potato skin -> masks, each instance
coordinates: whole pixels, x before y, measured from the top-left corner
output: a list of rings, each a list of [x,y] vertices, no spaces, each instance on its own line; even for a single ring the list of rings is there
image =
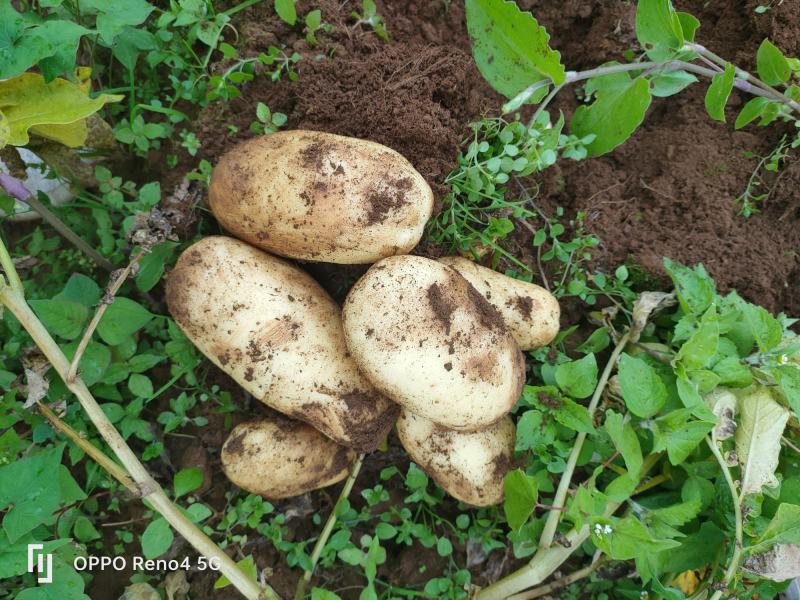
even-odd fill
[[[233,483],[246,490],[272,500],[300,495],[310,491],[331,485],[345,478],[356,458],[356,452],[337,444],[312,427],[301,422],[276,415],[272,417],[247,422],[237,425],[231,432],[222,448],[221,459],[224,472]]]
[[[340,444],[364,451],[374,450],[386,436],[398,414],[398,408],[380,394],[358,370],[345,345],[339,307],[309,275],[287,262],[232,238],[214,235],[199,241],[184,251],[168,278],[166,294],[169,311],[189,339],[213,362],[256,398],[280,412],[309,423]]]
[[[446,428],[404,409],[397,423],[397,431],[402,444],[413,460],[453,497],[473,506],[490,506],[503,501],[503,478],[512,466],[512,457],[515,444],[515,426],[511,418],[507,416],[486,428],[471,432],[460,432]]]
[[[433,194],[425,180],[406,159],[392,149],[370,141],[319,132],[297,130],[280,132],[251,139],[237,146],[221,157],[212,174],[209,192],[210,208],[224,228],[237,237],[274,254],[303,260],[350,264],[372,263],[384,257],[409,252],[419,241],[433,209]]]
[[[351,290],[343,305],[343,321],[347,345],[360,369],[383,393],[407,409],[452,429],[475,430],[493,423],[511,410],[521,393],[525,376],[524,358],[515,341],[504,325],[500,314],[456,271],[433,260],[415,256],[398,256],[384,259],[370,268]]]
[[[545,289],[535,284],[514,279],[462,257],[443,257],[438,261],[455,269],[477,289],[502,315],[507,326],[523,351],[532,350],[549,344],[556,336],[559,330],[560,307],[556,298]]]

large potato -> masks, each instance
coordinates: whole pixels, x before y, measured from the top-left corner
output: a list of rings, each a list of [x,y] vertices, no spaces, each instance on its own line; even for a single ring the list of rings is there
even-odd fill
[[[202,352],[256,398],[283,413],[307,422],[341,444],[365,451],[374,450],[391,428],[398,411],[397,407],[379,393],[359,371],[348,353],[343,336],[339,307],[311,277],[291,264],[232,238],[217,236],[203,239],[184,251],[168,278],[166,294],[169,310],[181,329]]]
[[[372,263],[386,256],[408,253],[419,241],[433,208],[433,197],[430,187],[408,161],[395,151],[374,142],[319,132],[297,130],[281,132],[251,139],[237,146],[221,157],[213,172],[209,192],[209,204],[219,222],[236,237],[276,254],[303,260],[349,264]]]
[[[224,473],[237,486],[270,499],[276,499],[295,496],[333,484],[345,478],[356,457],[356,452],[337,444],[306,423],[276,416],[240,424],[234,428],[222,448],[221,459]]]
[[[557,299],[545,289],[537,285],[512,278],[462,257],[445,257],[438,260],[455,269],[477,289],[502,315],[507,327],[514,336],[522,350],[531,350],[549,344],[555,337],[559,330],[560,308]]]
[[[512,465],[512,457],[515,444],[515,427],[511,418],[507,416],[486,428],[471,432],[461,432],[446,428],[403,409],[397,424],[397,431],[402,444],[413,460],[452,496],[468,504],[476,506],[487,506],[499,503],[503,498],[503,478]]]
[[[497,421],[513,407],[523,387],[525,375],[523,356],[512,336],[505,327],[499,313],[456,271],[433,260],[415,256],[399,256],[385,259],[371,267],[350,291],[342,309],[346,341],[356,363],[377,388],[409,410],[450,428],[462,430],[475,430]]]

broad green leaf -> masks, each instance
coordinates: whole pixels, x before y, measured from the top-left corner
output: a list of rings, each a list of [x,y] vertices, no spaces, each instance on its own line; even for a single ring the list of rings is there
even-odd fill
[[[619,382],[625,404],[632,413],[641,418],[648,418],[654,416],[665,404],[667,397],[667,388],[655,369],[642,359],[623,354],[620,359],[618,368]]]
[[[795,414],[796,418],[800,419],[800,367],[793,365],[785,365],[774,368],[772,372],[778,382],[779,387]]]
[[[84,592],[84,581],[80,574],[75,571],[71,562],[66,562],[58,553],[53,556],[52,582],[41,586],[24,589],[15,596],[15,600],[91,600]]]
[[[137,398],[149,399],[153,395],[154,389],[153,384],[149,377],[141,374],[132,374],[128,381],[128,390]]]
[[[136,285],[139,290],[143,292],[149,291],[160,281],[164,271],[166,263],[178,245],[176,242],[168,241],[155,245],[149,253],[143,257],[140,263],[140,268],[136,278]]]
[[[687,71],[669,71],[655,74],[650,78],[651,92],[654,97],[667,97],[678,93],[690,85],[698,81],[696,77],[688,72]]]
[[[643,460],[642,453],[638,438],[630,422],[624,422],[624,416],[611,410],[606,411],[606,417],[604,426],[616,449],[622,456],[629,474],[634,478],[638,478],[642,465]]]
[[[678,50],[683,41],[683,34],[681,29],[680,20],[677,16],[669,0],[640,0],[637,5],[636,16],[636,33],[640,44],[646,51],[649,58],[655,61],[664,61]]]
[[[763,487],[776,487],[779,483],[775,476],[781,448],[780,441],[790,413],[773,399],[768,388],[759,386],[740,398],[739,407],[741,418],[735,437],[737,457],[741,466],[741,491],[743,495],[761,493]]]
[[[752,544],[752,548],[763,548],[772,544],[785,543],[800,545],[800,505],[787,503],[782,503],[778,507],[772,519],[760,537]]]
[[[15,576],[22,575],[27,572],[27,545],[30,543],[38,543],[31,535],[24,536],[15,542],[11,544],[4,532],[0,529],[0,580],[7,579]],[[48,541],[37,541],[44,546],[40,551],[43,554],[53,553],[57,549],[65,545],[70,543],[71,539],[67,538]]]
[[[78,541],[86,543],[101,537],[101,535],[88,518],[84,516],[80,516],[75,522],[73,526],[73,532]]]
[[[675,11],[683,34],[684,41],[693,42],[695,38],[695,33],[701,24],[699,20],[688,12]]]
[[[695,519],[701,511],[702,507],[702,501],[698,498],[694,498],[666,507],[652,510],[649,515],[651,518],[659,520],[672,527],[679,527]]]
[[[731,63],[727,63],[724,71],[715,75],[714,76],[705,96],[705,106],[709,115],[714,119],[724,123],[726,120],[724,110],[733,87],[735,72],[735,68]]]
[[[504,505],[504,512],[510,528],[514,530],[519,529],[528,519],[535,509],[538,496],[538,484],[536,479],[527,475],[522,471],[518,469],[506,473],[503,483],[505,496]]]
[[[168,522],[163,517],[158,517],[147,526],[141,537],[141,545],[143,554],[146,558],[151,559],[159,557],[167,551],[171,545],[174,538],[173,532]]]
[[[733,387],[746,387],[752,384],[753,380],[751,370],[736,356],[728,356],[716,363],[713,367],[713,372],[719,376],[721,385],[725,385]]]
[[[681,364],[688,370],[696,370],[705,368],[710,362],[717,352],[719,340],[719,322],[716,307],[712,304],[701,319],[697,329],[686,342],[682,345],[673,361],[673,365]]]
[[[257,567],[251,554],[242,559],[236,563],[240,570],[242,570],[248,578],[255,582],[258,578]],[[214,589],[220,589],[231,585],[231,582],[224,576],[219,577],[214,584]]]
[[[335,593],[324,589],[316,587],[312,589],[311,596],[311,600],[341,600],[341,597]]]
[[[174,478],[174,494],[176,499],[193,491],[199,488],[203,485],[204,478],[202,469],[195,467],[183,469],[177,473]]]
[[[155,316],[136,302],[127,298],[118,297],[113,301],[104,314],[97,328],[97,332],[104,341],[110,345],[117,345],[122,343],[129,337],[150,321]]]
[[[597,378],[598,370],[596,360],[594,354],[589,354],[584,357],[574,361],[558,364],[555,370],[555,378],[558,385],[565,393],[575,398],[585,398],[591,395],[597,384]]]
[[[84,305],[69,301],[52,299],[54,300],[32,300],[28,302],[50,333],[66,339],[73,339],[81,335],[85,324],[89,317],[89,309]]]
[[[791,68],[787,59],[779,49],[767,39],[764,39],[757,51],[756,59],[758,76],[766,83],[770,85],[777,85],[785,83],[791,75]]]
[[[297,18],[295,4],[295,0],[275,0],[274,5],[276,12],[282,20],[290,25],[295,25]]]
[[[763,115],[767,107],[773,103],[770,99],[758,96],[749,100],[744,106],[737,117],[734,126],[736,130],[740,129]]]
[[[589,434],[595,431],[592,420],[587,408],[566,397],[560,397],[560,406],[551,410],[550,412],[557,422],[575,431]]]
[[[111,352],[107,346],[91,340],[86,347],[79,363],[79,373],[82,380],[87,386],[91,386],[100,381],[106,372],[111,362]],[[62,348],[62,349],[69,360],[72,360],[77,349],[78,342],[76,341]]]
[[[55,300],[66,300],[84,305],[91,308],[97,305],[102,295],[102,290],[92,279],[82,274],[72,274],[62,291],[52,298]]]
[[[767,310],[762,307],[748,303],[742,303],[742,314],[759,348],[762,352],[766,352],[777,346],[782,341],[782,328],[780,324]]]
[[[672,412],[654,421],[652,425],[654,440],[653,451],[657,452],[666,450],[670,461],[673,465],[677,465],[685,461],[691,453],[714,427],[716,422],[690,420],[692,408],[684,408]]]
[[[134,27],[142,24],[156,7],[145,0],[125,0],[124,10],[120,10],[118,0],[81,0],[81,11],[89,10],[97,12],[96,27],[100,35],[100,39],[107,47],[111,47],[117,36],[121,34],[126,27],[130,26]]]
[[[674,540],[653,538],[651,532],[633,515],[618,519],[597,518],[590,521],[590,530],[593,542],[614,560],[629,560],[635,558],[643,553],[653,553],[677,547],[681,544]]]
[[[550,80],[560,86],[565,80],[565,70],[560,59],[560,54],[549,47],[549,35],[529,12],[522,12],[512,0],[466,0],[466,15],[468,31],[473,40],[473,54],[481,74],[494,89],[511,100],[537,81]],[[540,101],[547,88],[543,84],[540,94],[530,98],[529,101]]]
[[[594,134],[595,138],[587,147],[590,155],[597,156],[607,153],[626,140],[641,123],[650,104],[651,98],[649,83],[643,78],[636,78],[623,87],[611,91],[607,90],[598,91],[596,98],[592,104],[579,106],[571,120],[571,133],[581,138]]]
[[[47,84],[41,75],[34,73],[25,73],[12,79],[0,81],[0,109],[7,120],[9,129],[8,144],[19,146],[29,144],[29,132],[71,147],[76,147],[84,144],[88,131],[85,118],[96,112],[107,103],[119,100],[123,97],[103,94],[91,99],[87,87],[62,79],[55,79]]]
[[[725,539],[725,535],[713,522],[703,520],[698,531],[690,534],[679,540],[680,546],[671,551],[658,553],[658,560],[662,572],[670,572],[681,573],[688,570],[701,568],[713,561]]]
[[[702,265],[690,268],[665,258],[663,262],[665,269],[672,279],[681,307],[686,314],[698,316],[706,311],[714,299],[715,293],[714,283]]]

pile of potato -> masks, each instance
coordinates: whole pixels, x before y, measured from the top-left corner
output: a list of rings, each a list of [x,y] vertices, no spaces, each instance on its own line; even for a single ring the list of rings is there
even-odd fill
[[[167,302],[172,316],[191,341],[211,360],[253,396],[284,415],[241,424],[234,429],[221,450],[225,474],[238,486],[271,499],[297,495],[344,479],[359,452],[374,451],[396,423],[398,436],[412,459],[453,496],[471,505],[486,506],[503,500],[502,478],[512,465],[515,428],[509,416],[525,382],[524,351],[550,343],[558,331],[559,305],[547,291],[457,257],[434,260],[406,254],[418,244],[433,208],[433,195],[427,183],[401,155],[376,143],[318,132],[286,131],[246,141],[221,158],[212,175],[208,201],[217,219],[235,238],[214,235],[193,244],[181,256],[167,280]],[[341,309],[311,276],[277,254],[290,259],[348,264],[374,263],[350,291]]]

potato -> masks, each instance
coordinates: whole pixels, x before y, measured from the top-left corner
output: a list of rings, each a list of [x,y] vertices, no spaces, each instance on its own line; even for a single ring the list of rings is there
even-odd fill
[[[512,457],[515,444],[515,426],[511,418],[507,416],[486,428],[471,432],[461,432],[446,428],[404,409],[397,423],[397,431],[402,444],[413,460],[443,488],[451,495],[461,501],[474,506],[487,506],[499,503],[503,498],[503,478],[512,465]]]
[[[379,390],[409,410],[452,429],[471,430],[482,428],[498,420],[513,407],[522,390],[525,376],[524,358],[515,341],[504,325],[500,314],[456,271],[433,260],[415,256],[399,256],[385,259],[372,266],[350,291],[342,308],[346,342],[358,366]]]
[[[347,477],[350,468],[356,459],[356,452],[337,444],[312,427],[304,423],[276,415],[276,416],[243,423],[234,428],[222,448],[221,459],[224,472],[233,483],[246,490],[272,500],[300,495],[309,491],[331,485]]]
[[[170,312],[181,329],[204,354],[252,395],[280,412],[309,423],[337,442],[364,451],[374,450],[391,428],[399,409],[379,393],[358,370],[345,345],[339,308],[323,289],[307,274],[287,262],[232,238],[216,236],[203,239],[184,251],[168,278],[166,294]]]
[[[538,285],[514,279],[462,257],[445,257],[438,260],[455,269],[477,289],[501,314],[506,324],[522,350],[530,350],[547,345],[554,339],[559,330],[560,308],[557,299],[546,290]]]
[[[319,132],[297,130],[281,132],[248,140],[222,156],[213,172],[209,190],[210,207],[221,224],[236,237],[276,254],[303,260],[350,264],[371,263],[388,256],[407,253],[419,242],[434,205],[431,188],[408,161],[395,151],[374,142]]]

